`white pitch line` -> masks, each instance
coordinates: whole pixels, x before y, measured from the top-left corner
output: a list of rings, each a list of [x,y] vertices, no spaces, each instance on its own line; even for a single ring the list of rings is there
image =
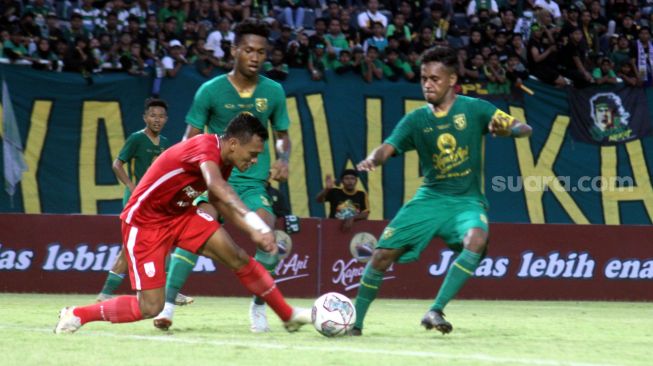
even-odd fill
[[[332,346],[309,346],[281,344],[272,342],[248,341],[211,340],[196,338],[177,338],[173,335],[151,336],[134,335],[101,331],[84,332],[83,336],[114,338],[140,340],[169,343],[220,346],[229,346],[251,348],[262,348],[271,349],[326,352],[331,353],[335,351],[347,353],[393,356],[403,356],[423,358],[438,358],[477,361],[493,364],[518,363],[526,365],[547,366],[619,366],[616,364],[603,364],[571,361],[504,357],[500,357],[482,354],[456,354],[437,352],[415,351],[397,351],[381,349],[369,349],[354,347]],[[51,333],[53,329],[19,327],[8,324],[0,324],[0,329],[17,329],[32,332]],[[65,337],[74,335],[59,335]]]

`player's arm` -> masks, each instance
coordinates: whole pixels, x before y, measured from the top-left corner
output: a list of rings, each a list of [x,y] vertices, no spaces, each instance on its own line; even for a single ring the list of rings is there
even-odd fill
[[[183,141],[191,138],[195,136],[203,133],[203,131],[189,124],[188,124],[183,137],[182,140]]]
[[[209,198],[211,202],[225,218],[228,221],[233,223],[240,229],[249,234],[252,240],[262,249],[268,252],[276,252],[276,245],[273,233],[269,226],[254,212],[249,210],[231,187],[223,178],[217,165],[212,161],[206,161],[200,164],[201,171],[209,192]]]
[[[287,180],[289,172],[288,166],[291,147],[291,143],[288,132],[285,130],[283,131],[275,131],[275,148],[277,155],[277,159],[272,166],[271,178],[278,181],[282,182]]]
[[[130,179],[124,168],[124,162],[117,157],[112,164],[112,169],[117,179],[124,184],[132,193],[135,189],[135,185]]]
[[[526,124],[517,120],[513,117],[502,111],[497,109],[492,117],[488,127],[489,132],[494,136],[521,138],[530,136],[532,133],[532,128]]]
[[[372,151],[365,159],[357,164],[357,169],[360,171],[373,171],[378,166],[384,164],[387,159],[395,154],[396,151],[394,146],[386,143],[383,143]]]

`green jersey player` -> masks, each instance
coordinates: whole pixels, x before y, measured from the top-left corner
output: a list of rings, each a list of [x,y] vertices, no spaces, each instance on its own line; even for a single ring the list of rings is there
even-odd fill
[[[123,201],[123,206],[127,203],[132,191],[153,162],[170,144],[167,138],[160,134],[168,119],[167,111],[168,105],[164,100],[151,98],[146,100],[143,116],[145,128],[130,135],[114,161],[112,167],[115,175],[125,186]],[[108,274],[103,287],[97,297],[97,301],[103,301],[112,297],[114,292],[121,284],[127,272],[127,263],[121,251]],[[174,303],[181,305],[192,303],[193,299],[179,293]],[[124,170],[127,163],[127,171]]]
[[[290,150],[290,142],[287,132],[289,122],[284,91],[281,85],[259,74],[260,69],[266,58],[267,39],[269,35],[269,29],[263,21],[251,18],[239,23],[235,30],[235,39],[231,49],[234,60],[233,69],[227,74],[219,76],[203,84],[197,91],[186,119],[188,125],[184,138],[187,139],[204,132],[206,127],[208,133],[221,134],[230,120],[239,114],[246,113],[254,115],[267,126],[269,120],[276,136],[274,143],[278,158],[272,165],[267,143],[256,164],[242,172],[234,170],[228,181],[245,204],[259,215],[270,227],[274,227],[275,217],[272,211],[271,201],[266,190],[266,182],[270,173],[273,180],[286,181],[288,174],[288,158]],[[170,325],[174,311],[174,301],[176,293],[180,290],[195,265],[197,256],[182,249],[177,249],[172,253],[166,291],[166,304],[161,314],[154,319],[154,326],[164,329]],[[251,331],[256,332],[265,332],[269,330],[265,313],[265,305],[261,299],[255,297],[250,307]],[[277,255],[257,250],[255,258],[270,272],[274,271],[279,259]],[[200,199],[197,203],[205,211],[217,215],[212,206],[207,204]]]
[[[412,199],[404,205],[385,229],[370,261],[364,270],[356,300],[357,319],[351,335],[361,335],[366,312],[377,294],[385,272],[393,262],[403,263],[417,260],[422,252],[435,236],[442,238],[450,248],[459,254],[447,274],[433,304],[420,323],[428,329],[436,329],[445,334],[452,330],[452,325],[444,319],[443,309],[473,274],[486,250],[488,237],[487,202],[481,190],[482,158],[482,136],[488,132],[496,136],[524,137],[531,135],[531,128],[498,109],[488,102],[479,99],[456,95],[454,90],[457,80],[455,51],[447,47],[435,47],[422,54],[421,71],[421,85],[427,105],[408,114],[400,121],[388,138],[357,165],[358,170],[371,171],[392,156],[411,150],[417,151],[424,178],[423,184]]]

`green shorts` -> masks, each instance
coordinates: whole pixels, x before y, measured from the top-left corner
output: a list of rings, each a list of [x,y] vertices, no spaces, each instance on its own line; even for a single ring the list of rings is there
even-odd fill
[[[259,209],[264,209],[273,215],[271,202],[264,185],[232,185],[233,188],[243,202],[250,210],[255,211]],[[208,196],[208,192],[204,192],[201,196],[197,197],[193,203],[194,205],[198,205],[203,202],[209,203]]]
[[[468,197],[457,197],[445,196],[436,192],[429,188],[422,187],[408,203],[404,205],[385,229],[377,246],[378,248],[393,249],[405,248],[405,252],[398,258],[397,263],[405,263],[418,260],[422,252],[435,236],[442,238],[451,249],[457,252],[461,252],[463,239],[469,229],[477,227],[489,233],[487,221],[486,206],[480,198]]]

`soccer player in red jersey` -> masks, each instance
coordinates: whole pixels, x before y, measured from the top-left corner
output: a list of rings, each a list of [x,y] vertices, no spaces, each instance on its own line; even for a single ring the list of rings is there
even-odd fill
[[[165,296],[165,255],[175,246],[206,256],[232,269],[242,284],[255,295],[262,297],[281,319],[288,331],[295,331],[310,321],[310,310],[290,307],[267,271],[234,242],[224,228],[209,214],[192,205],[193,200],[203,192],[208,191],[211,205],[229,221],[248,234],[262,250],[276,252],[276,243],[272,230],[256,213],[249,210],[226,182],[233,168],[244,171],[257,162],[257,158],[263,149],[269,133],[254,115],[244,113],[235,117],[228,125],[224,135],[203,134],[175,145],[159,156],[142,178],[121,214],[123,243],[128,263],[132,288],[138,292],[138,296],[121,296],[83,307],[66,307],[61,310],[55,333],[72,333],[88,322],[97,321],[109,321],[113,323],[126,323],[154,317],[163,309]]]

